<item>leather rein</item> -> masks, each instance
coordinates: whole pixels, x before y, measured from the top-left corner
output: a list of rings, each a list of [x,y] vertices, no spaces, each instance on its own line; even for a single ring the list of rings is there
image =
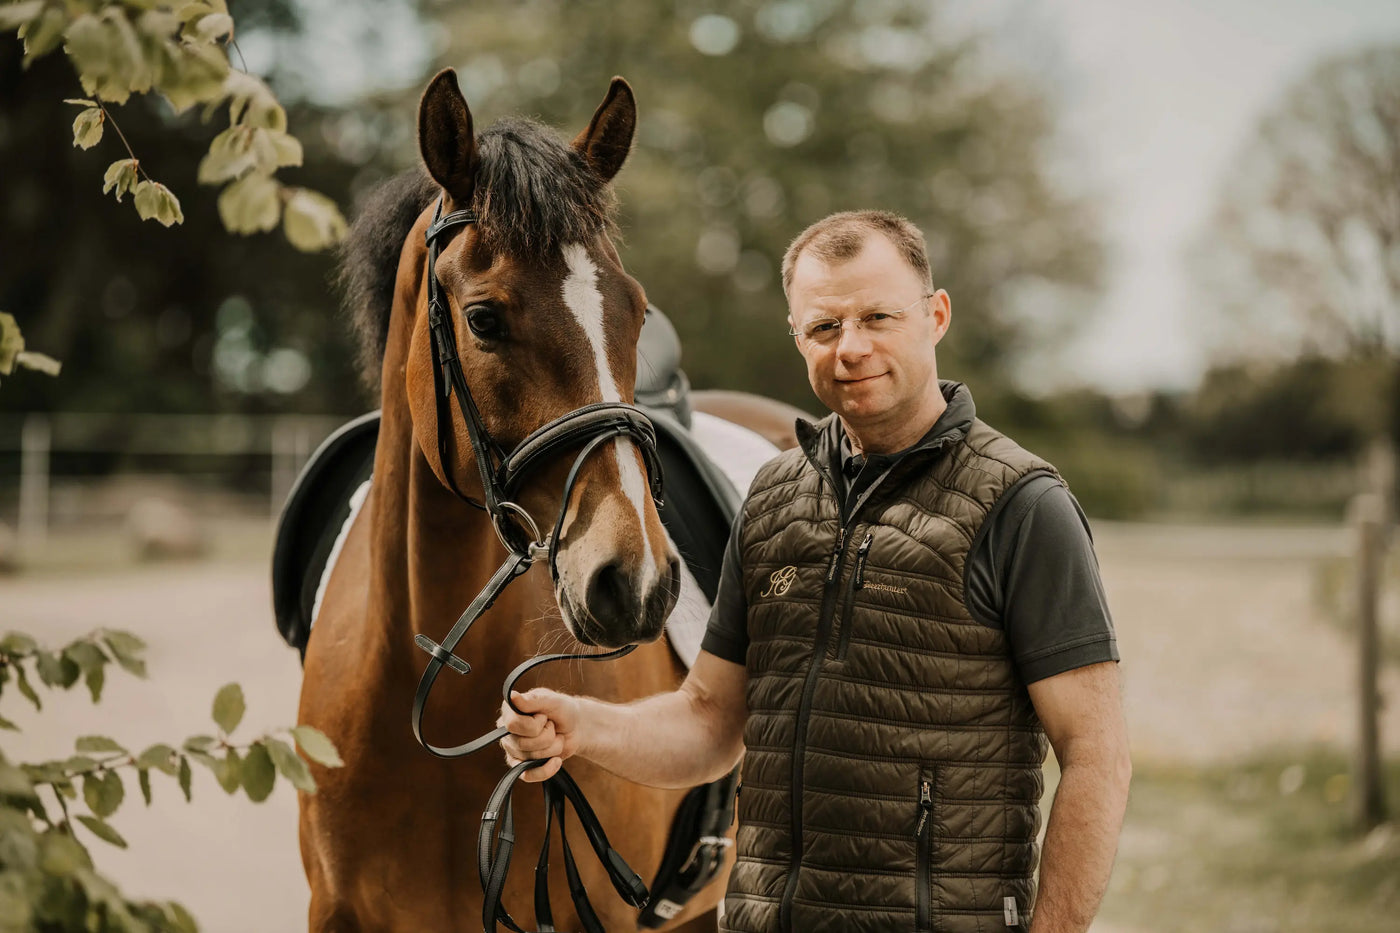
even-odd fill
[[[435,262],[454,229],[479,221],[473,212],[461,209],[444,215],[440,197],[427,233],[427,281],[440,463],[449,487],[463,501],[486,512],[509,555],[439,644],[421,633],[414,642],[431,656],[413,699],[412,726],[414,736],[431,754],[444,759],[460,758],[494,745],[509,732],[500,727],[463,744],[448,747],[433,745],[423,737],[422,720],[430,691],[444,666],[465,675],[472,667],[453,653],[474,622],[489,609],[507,585],[541,559],[547,560],[553,580],[558,583],[557,557],[564,517],[585,461],[609,440],[627,437],[642,451],[653,499],[661,506],[663,479],[654,426],[642,408],[626,403],[595,403],[576,409],[536,429],[508,454],[494,440],[481,419],[462,368],[450,308],[435,272]],[[567,880],[574,905],[587,933],[605,933],[586,893],[564,830],[565,805],[572,805],[591,846],[620,897],[634,908],[644,908],[651,897],[646,885],[610,844],[599,820],[576,783],[563,767],[543,785],[546,809],[545,838],[536,869],[534,903],[539,933],[555,931],[547,888],[552,823],[558,818]],[[515,842],[512,791],[523,773],[547,763],[547,758],[518,763],[503,776],[489,799],[478,834],[478,873],[485,894],[482,919],[485,930],[494,931],[500,922],[516,933],[526,933],[500,903]],[[542,539],[532,516],[513,500],[524,478],[557,453],[581,446],[565,482],[560,510],[550,534]],[[484,491],[482,502],[463,494],[453,475],[450,397],[454,395],[464,418]],[[628,655],[637,645],[628,645],[601,653],[540,655],[517,666],[503,683],[503,699],[521,716],[510,695],[518,678],[539,665],[564,660],[606,661]]]

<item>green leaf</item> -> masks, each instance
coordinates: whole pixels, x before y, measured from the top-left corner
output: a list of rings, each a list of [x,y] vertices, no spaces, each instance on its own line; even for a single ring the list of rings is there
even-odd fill
[[[119,848],[126,849],[127,844],[123,837],[111,826],[103,820],[85,815],[78,815],[77,820],[99,838]]]
[[[231,39],[234,29],[233,19],[226,13],[214,13],[200,18],[195,24],[195,32],[202,39],[206,41],[213,41],[226,36]]]
[[[226,187],[218,199],[218,210],[225,228],[231,233],[244,234],[269,231],[274,228],[279,220],[281,209],[278,184],[269,176],[253,173],[244,176]]]
[[[90,108],[81,112],[73,122],[73,133],[74,145],[83,149],[88,149],[100,141],[103,134],[105,116],[102,110],[98,108]]]
[[[16,732],[20,731],[18,726],[12,721],[0,716],[0,730],[16,731]]]
[[[305,189],[297,189],[286,203],[284,228],[287,238],[296,248],[305,252],[315,252],[333,245],[343,239],[347,228],[346,221],[332,200],[321,194]]]
[[[36,641],[29,635],[20,632],[10,631],[0,641],[0,653],[12,655],[26,655],[37,650],[38,646]]]
[[[188,738],[183,744],[183,748],[188,751],[207,751],[219,745],[219,739],[211,736],[203,735]]]
[[[36,710],[42,710],[42,702],[30,683],[23,667],[16,664],[14,668],[16,676],[17,686],[22,695],[26,697],[34,706]]]
[[[284,775],[298,790],[308,793],[315,793],[316,785],[305,762],[290,745],[277,739],[269,738],[266,742],[269,754],[278,771]]]
[[[101,768],[101,764],[91,757],[84,755],[74,755],[65,760],[61,764],[63,771],[69,774],[83,774],[95,771]]]
[[[19,353],[23,351],[25,343],[15,318],[8,313],[0,312],[0,375],[8,375],[12,373],[15,360]]]
[[[178,782],[187,802],[190,802],[192,798],[192,774],[188,757],[181,757],[179,767]]]
[[[162,184],[146,180],[138,183],[135,188],[134,201],[139,216],[143,219],[153,219],[167,227],[184,221],[183,215],[178,199]]]
[[[68,877],[78,872],[92,867],[91,859],[86,850],[73,836],[63,830],[53,829],[42,834],[39,839],[40,861],[40,868],[47,873],[61,877]]]
[[[223,89],[229,100],[229,122],[278,131],[286,131],[286,114],[268,86],[256,77],[242,72],[232,71],[225,78]]]
[[[62,363],[45,354],[33,351],[23,351],[16,356],[15,363],[29,370],[36,371],[52,376],[56,376],[60,374]]]
[[[32,782],[28,775],[21,769],[3,760],[0,760],[0,796],[14,798],[27,799],[35,796]]]
[[[163,743],[158,743],[147,748],[138,757],[136,761],[137,767],[143,769],[154,768],[172,776],[178,773],[178,766],[175,759],[176,753],[172,747]]]
[[[149,769],[145,768],[138,768],[138,782],[141,793],[145,803],[149,807],[152,802],[152,792]]]
[[[166,906],[168,915],[179,933],[199,933],[197,923],[191,914],[181,905],[175,902],[168,902]]]
[[[127,754],[127,749],[108,737],[95,735],[81,737],[76,740],[75,745],[76,750],[81,753],[98,754],[110,753]]]
[[[123,104],[133,93],[144,93],[152,88],[153,74],[141,38],[119,4],[105,4],[99,14],[84,14],[77,17],[65,32],[65,50],[80,76],[83,87],[90,95]]]
[[[23,30],[23,34],[25,49],[24,64],[26,68],[35,60],[47,54],[56,48],[63,39],[65,29],[68,25],[68,17],[65,11],[58,6],[49,6],[38,19],[27,24]]]
[[[114,190],[116,199],[119,203],[125,194],[134,192],[138,179],[138,161],[134,159],[124,159],[113,162],[106,171],[104,178],[103,195]]]
[[[81,668],[94,703],[99,700],[105,677],[104,668],[109,659],[92,641],[80,640],[66,647],[63,653]]]
[[[106,818],[117,810],[124,798],[124,785],[118,772],[108,770],[87,775],[83,782],[83,798],[96,817]]]
[[[73,99],[65,99],[63,103],[80,106],[89,107],[94,107],[98,106],[97,102],[91,99],[85,98],[77,98]]]
[[[275,784],[276,770],[266,746],[259,741],[250,747],[242,762],[240,777],[242,785],[250,800],[256,803],[264,801],[270,794]]]
[[[0,6],[0,30],[7,31],[15,30],[31,21],[41,12],[44,6],[43,0],[25,0],[27,1]]]
[[[66,689],[72,686],[77,680],[80,675],[80,670],[77,664],[67,657],[44,651],[40,651],[37,656],[36,667],[40,677],[44,683],[50,686],[56,686]]]
[[[103,667],[98,667],[88,670],[84,678],[85,683],[89,690],[93,702],[95,703],[99,701],[105,681],[105,671]]]
[[[128,632],[117,630],[103,630],[102,635],[115,660],[126,670],[136,676],[143,678],[147,676],[146,664],[143,656],[147,646],[144,640]]]
[[[225,758],[218,761],[213,769],[216,779],[223,790],[230,795],[236,792],[241,784],[241,771],[242,761],[239,756],[236,749],[230,748]]]
[[[225,734],[233,732],[242,720],[246,709],[243,693],[238,683],[230,683],[221,688],[214,699],[212,714],[214,721]]]
[[[326,767],[342,767],[344,763],[330,739],[321,731],[311,726],[303,725],[292,728],[291,732],[297,744],[308,758]]]

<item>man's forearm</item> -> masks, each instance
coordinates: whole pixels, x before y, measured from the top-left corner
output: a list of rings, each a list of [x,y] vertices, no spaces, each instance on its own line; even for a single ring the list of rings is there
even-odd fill
[[[735,765],[743,750],[742,743],[733,740],[738,731],[704,707],[707,699],[684,688],[623,705],[584,698],[580,698],[580,743],[576,754],[627,780],[658,787],[690,787],[720,778]]]
[[[1080,933],[1087,930],[1098,909],[1109,880],[1126,807],[1131,767],[1125,755],[1065,764],[1048,822],[1041,864],[1039,890],[1030,933]]]

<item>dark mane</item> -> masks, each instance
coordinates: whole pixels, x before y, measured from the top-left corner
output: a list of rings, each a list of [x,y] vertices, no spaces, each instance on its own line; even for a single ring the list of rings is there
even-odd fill
[[[517,257],[548,255],[567,243],[586,241],[611,229],[616,207],[615,195],[576,152],[547,127],[526,118],[509,118],[499,121],[477,137],[478,163],[472,206],[479,218],[479,231],[487,247]],[[377,388],[388,330],[399,258],[405,238],[419,215],[439,193],[439,187],[419,168],[397,175],[373,190],[364,202],[340,249],[338,280],[359,344],[359,362],[362,379],[369,388]]]

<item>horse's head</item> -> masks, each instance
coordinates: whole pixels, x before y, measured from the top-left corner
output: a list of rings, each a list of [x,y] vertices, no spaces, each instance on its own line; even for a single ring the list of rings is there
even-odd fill
[[[540,125],[524,120],[503,121],[477,136],[453,71],[439,73],[423,95],[419,113],[419,143],[427,170],[443,191],[443,211],[472,210],[477,219],[444,236],[433,273],[441,284],[465,379],[487,432],[507,452],[545,423],[592,403],[632,401],[636,370],[635,349],[647,305],[642,288],[623,268],[609,235],[615,199],[609,184],[626,159],[635,125],[635,102],[626,81],[615,79],[588,127],[569,145]],[[545,533],[563,516],[557,551],[557,597],[565,625],[579,641],[610,647],[657,638],[679,592],[679,565],[650,494],[644,460],[632,440],[609,439],[584,461],[568,502],[563,501],[566,475],[582,445],[560,450],[550,463],[529,473],[515,498]],[[421,301],[416,316],[406,376],[416,441],[439,480],[473,496],[483,490],[466,423],[456,403],[439,406],[428,320]],[[439,411],[451,418],[448,463],[439,453]]]

